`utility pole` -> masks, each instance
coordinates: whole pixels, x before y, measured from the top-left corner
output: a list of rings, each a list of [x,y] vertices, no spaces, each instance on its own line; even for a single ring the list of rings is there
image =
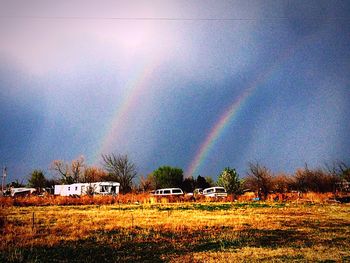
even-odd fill
[[[5,182],[5,178],[7,175],[7,170],[6,165],[3,169],[2,178],[2,196],[4,194]]]

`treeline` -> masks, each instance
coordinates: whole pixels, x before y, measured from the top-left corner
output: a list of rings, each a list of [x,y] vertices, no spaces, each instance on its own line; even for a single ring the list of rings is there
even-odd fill
[[[48,179],[42,170],[35,170],[29,175],[27,186],[37,188],[39,192],[46,188],[52,188],[56,184],[89,183],[101,181],[115,181],[120,183],[120,192],[124,194],[132,192],[148,192],[160,188],[164,188],[177,187],[181,188],[186,192],[192,192],[197,188],[205,188],[216,185],[222,186],[227,190],[229,194],[238,195],[248,191],[256,192],[260,198],[265,199],[269,193],[284,193],[296,191],[301,192],[316,192],[320,193],[340,191],[349,191],[350,173],[350,168],[343,162],[335,162],[330,165],[326,165],[322,168],[311,169],[306,165],[301,169],[297,169],[294,174],[288,174],[282,173],[274,174],[265,166],[258,163],[249,163],[247,173],[241,177],[234,168],[227,167],[219,174],[216,182],[209,176],[185,177],[182,168],[167,166],[162,166],[155,170],[147,176],[138,176],[137,169],[135,163],[131,161],[127,155],[106,154],[108,155],[102,155],[102,167],[89,166],[85,164],[85,159],[80,157],[70,162],[66,162],[61,160],[56,160],[51,163],[50,170],[53,174],[53,178]],[[16,181],[8,185],[18,187],[23,186]]]
[[[284,193],[296,191],[304,193],[309,192],[323,193],[341,191],[349,191],[350,173],[350,169],[344,162],[337,162],[332,164],[332,166],[327,165],[323,168],[310,169],[307,165],[301,169],[297,169],[295,173],[291,175],[285,174],[284,173],[274,174],[266,167],[257,163],[249,163],[248,175],[241,181],[241,186],[240,191],[248,190],[249,189],[258,193],[260,198],[265,199],[269,193]]]

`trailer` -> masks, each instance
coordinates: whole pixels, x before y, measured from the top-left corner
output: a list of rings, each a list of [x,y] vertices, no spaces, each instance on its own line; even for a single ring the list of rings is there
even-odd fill
[[[54,188],[54,193],[55,195],[66,196],[83,195],[90,194],[111,195],[118,195],[119,193],[120,183],[116,182],[95,182],[93,183],[77,183],[66,185],[55,185]]]
[[[10,196],[14,197],[21,196],[27,196],[32,194],[36,192],[36,189],[34,188],[29,188],[25,187],[17,188],[11,187],[10,190]]]

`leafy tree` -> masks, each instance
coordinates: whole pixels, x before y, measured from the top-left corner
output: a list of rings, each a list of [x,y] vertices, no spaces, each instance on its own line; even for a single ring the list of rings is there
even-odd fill
[[[50,179],[46,179],[45,187],[47,192],[51,194],[54,194],[54,186],[61,183],[59,182],[61,181],[56,180],[58,179],[51,178]]]
[[[195,187],[195,181],[193,177],[188,177],[187,179],[186,177],[182,183],[182,187],[181,187],[183,191],[187,193],[192,192],[194,191]]]
[[[218,178],[217,185],[224,187],[229,194],[238,194],[241,188],[241,182],[239,178],[239,176],[235,169],[230,169],[232,168],[226,167],[221,173]]]
[[[215,186],[215,183],[212,177],[208,176],[206,176],[205,178],[206,182],[210,185],[208,186],[211,187]]]
[[[132,180],[136,177],[137,173],[135,164],[129,160],[128,156],[126,155],[107,154],[102,156],[103,162],[104,162],[104,166],[106,170],[109,174],[107,178],[110,180],[120,182],[120,191],[124,194],[130,192],[132,188]]]
[[[206,178],[202,177],[203,176],[198,175],[196,182],[196,188],[200,188],[204,189],[210,187],[210,185],[207,181]]]
[[[16,188],[25,187],[25,184],[24,186],[23,181],[21,182],[20,183],[18,179],[14,180],[16,181],[13,181],[5,186],[9,187],[13,187]]]
[[[183,170],[179,168],[167,166],[162,166],[153,172],[154,178],[155,176],[156,186],[158,188],[182,187],[181,186],[183,181]]]
[[[34,170],[31,174],[28,180],[28,186],[30,187],[37,188],[40,193],[42,190],[46,185],[46,181],[47,181],[44,175],[43,171],[39,170]]]

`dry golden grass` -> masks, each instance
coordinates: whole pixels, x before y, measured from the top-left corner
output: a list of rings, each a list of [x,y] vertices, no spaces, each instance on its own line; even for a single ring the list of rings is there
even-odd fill
[[[51,195],[41,196],[31,195],[33,196],[11,198],[13,197],[0,197],[0,207],[13,206],[37,206],[60,205],[99,205],[122,204],[131,204],[136,203],[140,204],[168,203],[191,202],[231,202],[235,200],[231,195],[223,199],[216,200],[212,198],[208,198],[204,196],[197,196],[195,197],[186,195],[179,197],[168,197],[166,198],[153,196],[147,193],[138,193],[136,194],[131,193],[127,194],[114,196],[106,195],[108,196],[102,196],[96,195],[92,197],[87,195],[83,196],[68,197]],[[268,195],[267,200],[268,202],[283,201],[302,203],[325,203],[334,198],[334,193],[315,193],[311,192],[305,193],[294,193],[272,194]],[[235,198],[240,202],[248,202],[257,197],[256,193],[252,192],[248,192]]]
[[[350,261],[350,206],[335,204],[252,203],[196,203],[120,204],[116,203],[111,205],[55,206],[2,207],[1,223],[0,262],[34,261],[41,262],[65,262],[69,261],[84,262],[124,262],[147,261],[159,262],[164,261],[179,262],[245,262],[264,261],[268,262],[291,261],[295,262],[316,261]]]

